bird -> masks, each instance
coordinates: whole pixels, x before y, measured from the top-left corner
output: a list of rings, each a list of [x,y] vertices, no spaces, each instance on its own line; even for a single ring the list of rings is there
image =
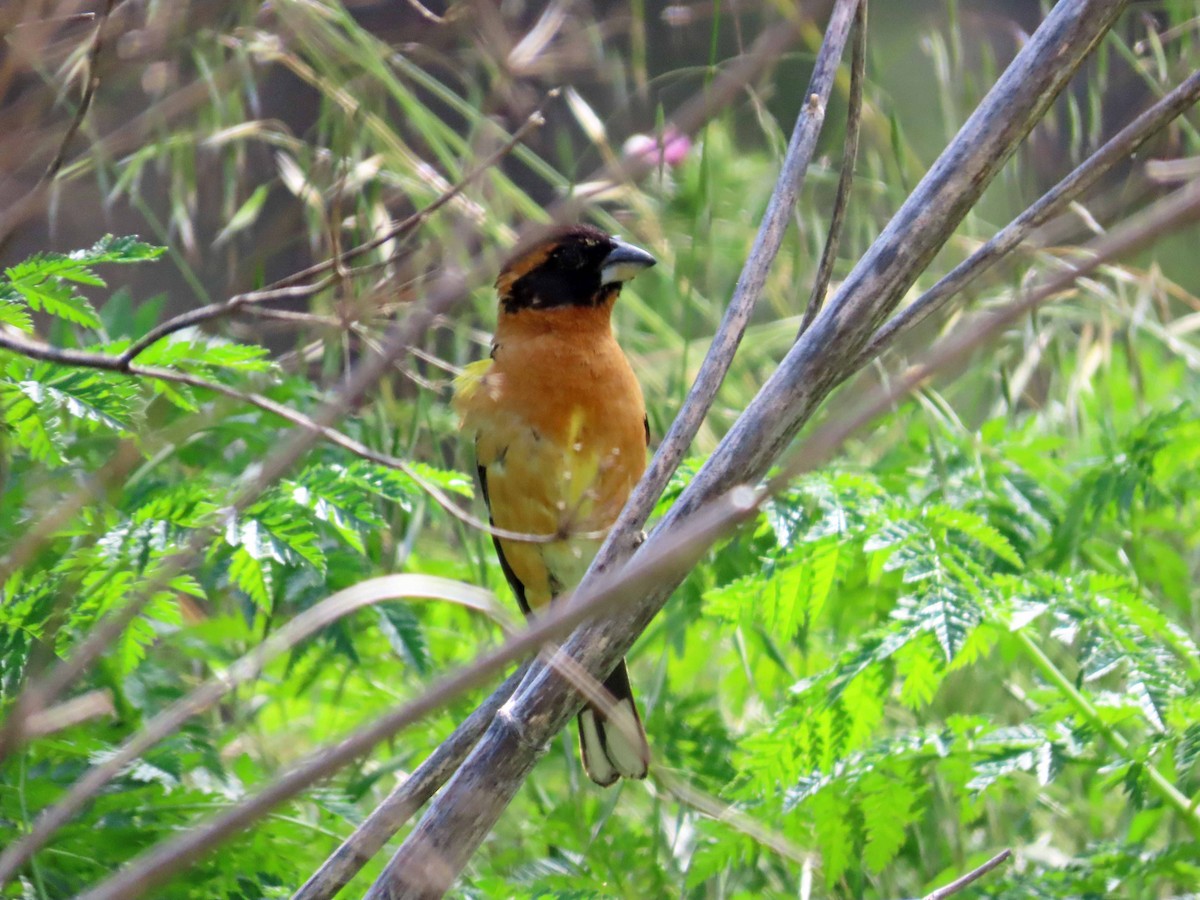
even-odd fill
[[[556,536],[548,542],[519,541],[492,536],[499,564],[523,612],[528,616],[578,584],[644,470],[650,433],[641,386],[611,327],[611,314],[624,284],[657,261],[650,253],[591,225],[567,225],[506,262],[495,281],[499,312],[489,357],[468,365],[455,380],[453,403],[463,435],[473,443],[481,493],[493,527],[526,534]],[[603,684],[613,700],[607,713],[589,704],[578,715],[579,746],[585,771],[598,786],[647,777],[649,750],[623,658]]]

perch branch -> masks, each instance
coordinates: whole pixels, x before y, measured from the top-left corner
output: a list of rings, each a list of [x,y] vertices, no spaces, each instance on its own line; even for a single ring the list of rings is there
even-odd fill
[[[637,534],[702,423],[761,293],[770,261],[776,254],[815,146],[827,99],[832,89],[836,58],[831,68],[827,58],[831,52],[823,48],[809,88],[810,103],[802,108],[781,173],[767,210],[771,228],[765,220],[755,244],[759,257],[752,253],[740,278],[738,292],[732,300],[685,405],[690,415],[678,417],[657,451],[648,471],[613,530],[614,534]],[[744,58],[722,75],[706,93],[683,106],[672,121],[680,131],[691,132],[773,62],[795,38],[797,29],[793,22],[784,27],[770,30],[758,39]],[[336,877],[350,878],[370,857],[369,853],[348,852],[345,845],[320,870],[333,866],[330,877],[315,884],[316,874],[305,886],[304,900],[328,897]],[[464,740],[457,730],[448,740],[455,755],[436,771],[444,782],[474,745],[477,735]],[[597,563],[607,567],[627,549],[610,540],[597,556]],[[640,168],[650,169],[649,162],[626,161],[624,176],[631,179]],[[507,700],[512,689],[506,689],[502,699],[495,693],[487,702],[488,707]],[[594,176],[589,181],[603,182],[603,176]],[[819,98],[814,110],[812,96]]]
[[[1122,0],[1061,0],[1052,10],[826,307],[796,344],[645,544],[633,556],[632,563],[657,553],[660,541],[678,523],[737,484],[759,480],[839,380],[846,366],[938,250],[1124,7]],[[537,663],[509,704],[513,715],[527,726],[520,741],[494,723],[394,857],[372,892],[371,898],[440,897],[464,867],[537,761],[536,748],[565,725],[581,703],[568,684]],[[619,619],[601,619],[578,630],[563,647],[591,673],[607,673],[667,600],[678,581],[664,581],[636,599]],[[578,590],[587,595],[599,569],[595,563]],[[606,547],[623,537],[615,532]]]
[[[499,670],[565,634],[587,618],[625,606],[627,600],[664,578],[682,577],[719,535],[755,512],[758,492],[744,488],[733,491],[697,514],[667,540],[659,541],[655,557],[631,563],[607,578],[601,590],[559,602],[502,645],[480,656],[472,663],[438,680],[423,696],[398,707],[334,746],[320,749],[254,795],[209,820],[151,849],[102,883],[82,894],[78,900],[133,900],[171,876],[177,870],[227,839],[314,783],[324,779],[374,746],[466,691],[479,686]]]

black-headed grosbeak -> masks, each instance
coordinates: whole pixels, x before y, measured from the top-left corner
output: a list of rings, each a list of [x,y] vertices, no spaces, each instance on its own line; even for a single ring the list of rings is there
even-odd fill
[[[493,526],[527,534],[562,535],[562,539],[541,543],[493,539],[501,567],[526,615],[578,584],[646,465],[649,432],[641,388],[611,329],[611,312],[623,284],[656,261],[650,254],[587,225],[569,227],[508,262],[498,276],[499,313],[490,358],[471,364],[456,381],[454,402],[465,434],[473,438],[482,493]],[[583,765],[592,781],[607,786],[622,778],[645,778],[649,751],[623,659],[604,684],[616,703],[610,716],[589,705],[578,718]]]

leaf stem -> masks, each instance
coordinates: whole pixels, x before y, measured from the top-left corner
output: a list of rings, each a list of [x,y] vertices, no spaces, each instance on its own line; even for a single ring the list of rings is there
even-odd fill
[[[1087,721],[1113,748],[1128,758],[1133,748],[1129,740],[1122,735],[1106,722],[1098,709],[1072,682],[1066,675],[1046,654],[1026,630],[1019,630],[1014,633],[1018,644],[1043,677],[1057,687]],[[1200,816],[1194,803],[1148,760],[1144,764],[1149,779],[1163,799],[1183,817],[1194,836],[1200,837]]]

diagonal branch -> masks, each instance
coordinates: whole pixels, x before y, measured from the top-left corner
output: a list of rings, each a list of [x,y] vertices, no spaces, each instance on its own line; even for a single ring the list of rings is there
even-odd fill
[[[86,57],[86,69],[87,79],[82,97],[57,151],[33,190],[38,191],[54,179],[62,167],[69,146],[87,114],[99,85],[98,61],[103,45],[104,31],[115,4],[115,0],[105,0],[105,5],[100,14]]]
[[[602,589],[558,604],[536,618],[504,644],[477,657],[474,662],[441,678],[423,695],[395,709],[331,747],[319,749],[262,790],[209,820],[155,847],[100,884],[81,895],[80,900],[133,900],[170,877],[180,868],[269,813],[271,809],[333,773],[374,746],[465,692],[484,683],[492,674],[567,633],[580,622],[601,612],[622,608],[628,600],[665,578],[681,578],[722,533],[754,514],[762,493],[740,487],[698,512],[659,545],[656,555],[627,565],[605,579]]]
[[[846,373],[846,366],[949,237],[989,183],[1123,9],[1123,0],[1060,0],[838,291],[836,296],[796,344],[633,560],[652,558],[673,526],[735,485],[759,480]],[[537,663],[510,703],[511,719],[525,726],[519,735],[495,722],[388,866],[370,897],[438,897],[450,886],[502,812],[539,757],[537,749],[566,724],[581,702],[567,683]],[[609,672],[670,596],[679,579],[665,581],[639,597],[620,619],[606,619],[580,628],[564,646],[590,673]],[[578,591],[586,596],[595,582],[595,563]],[[440,864],[431,870],[421,863],[432,858]],[[622,539],[615,533],[606,546]]]
[[[824,115],[854,12],[863,5],[853,0],[841,0],[833,13],[806,93],[807,101],[800,111],[777,182],[752,249],[737,283],[737,288],[681,412],[675,420],[611,534],[628,536],[638,534],[670,477],[686,453],[716,395],[762,293],[768,271],[782,243],[796,199],[802,189],[824,119]],[[595,571],[604,571],[631,549],[610,537],[593,564]],[[463,757],[475,741],[461,743]],[[865,24],[860,21],[860,35]]]
[[[926,895],[922,900],[944,900],[961,890],[998,867],[1010,858],[1012,854],[1011,849],[1005,849],[981,865],[950,883]]]
[[[805,309],[797,337],[809,328],[823,304],[836,259],[844,220],[853,181],[859,142],[866,57],[867,17],[868,0],[862,0],[856,11],[845,136],[841,170],[825,243],[810,297]]]
[[[516,671],[455,728],[453,732],[402,784],[398,785],[334,852],[293,896],[291,900],[326,900],[335,896],[416,813],[453,774],[524,677],[526,670],[524,666]]]
[[[1117,163],[1132,154],[1149,138],[1195,104],[1200,97],[1200,69],[1121,130],[1074,170],[921,296],[900,312],[877,331],[855,361],[854,369],[864,365],[951,300],[968,285],[1019,246],[1032,231],[1056,215],[1091,186]]]

